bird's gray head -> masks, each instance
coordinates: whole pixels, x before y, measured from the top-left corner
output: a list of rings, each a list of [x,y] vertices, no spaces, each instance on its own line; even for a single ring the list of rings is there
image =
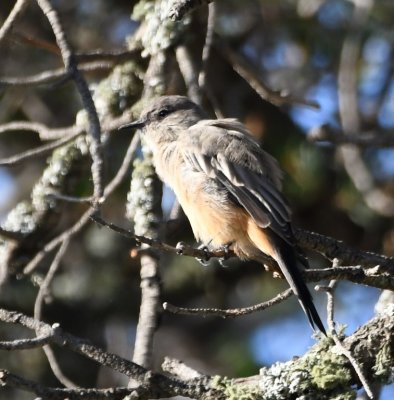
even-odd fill
[[[158,130],[163,133],[163,130],[174,132],[184,129],[186,129],[205,117],[204,113],[199,106],[186,97],[182,96],[173,95],[171,96],[163,96],[154,100],[144,108],[139,119],[124,126],[137,129],[141,129],[149,135],[154,134]]]

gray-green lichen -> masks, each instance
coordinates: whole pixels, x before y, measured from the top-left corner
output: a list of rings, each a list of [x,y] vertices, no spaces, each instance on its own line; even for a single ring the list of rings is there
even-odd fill
[[[75,162],[83,157],[88,151],[85,139],[80,137],[72,143],[59,148],[54,151],[49,159],[48,164],[38,182],[35,184],[31,193],[31,200],[19,203],[8,215],[6,220],[2,226],[7,230],[27,234],[36,229],[37,221],[44,212],[55,207],[57,202],[54,198],[49,195],[61,191],[70,170]]]
[[[387,384],[391,384],[394,380],[394,365],[393,352],[392,345],[386,343],[379,351],[376,357],[376,362],[373,368],[375,375],[380,379],[382,383]]]
[[[48,165],[45,169],[40,179],[33,188],[31,195],[32,206],[35,211],[43,211],[54,208],[56,206],[57,202],[54,197],[48,196],[52,193],[62,192],[67,177],[75,162],[88,154],[88,148],[85,138],[81,136],[71,143],[55,150],[49,160]]]
[[[190,18],[186,16],[185,18],[178,22],[174,22],[168,18],[169,12],[172,5],[172,1],[162,0],[154,1],[142,0],[135,5],[132,15],[132,18],[139,21],[143,21],[144,25],[143,29],[136,38],[134,37],[130,40],[142,42],[141,43],[144,50],[142,54],[143,56],[154,55],[168,48],[177,42],[186,29],[190,22]]]
[[[235,380],[224,377],[216,376],[212,378],[211,384],[212,388],[221,391],[224,395],[226,399],[231,400],[262,400],[264,399],[258,386],[248,385],[246,384],[242,385],[235,382]]]
[[[347,359],[336,351],[332,341],[328,338],[322,338],[317,344],[310,349],[306,356],[298,359],[283,363],[276,363],[270,367],[261,369],[257,386],[246,382],[240,383],[233,379],[214,377],[212,381],[212,388],[222,391],[226,399],[259,400],[356,400],[356,392],[352,387],[352,373]]]
[[[14,232],[18,232],[28,236],[36,231],[39,226],[42,231],[52,229],[47,227],[47,211],[53,211],[61,205],[55,197],[47,196],[53,193],[65,194],[81,175],[69,176],[71,170],[81,168],[78,164],[88,153],[90,138],[82,135],[73,142],[54,151],[49,159],[48,164],[39,180],[34,186],[29,200],[25,200],[14,207],[7,217],[3,225],[4,229]],[[140,67],[134,62],[128,62],[114,68],[109,76],[96,85],[93,96],[100,119],[121,114],[125,110],[133,105],[139,97],[142,90],[142,77],[143,73]],[[8,265],[12,262],[14,251],[19,248],[23,251],[24,242],[16,243],[0,239],[0,281],[5,278]],[[76,127],[82,132],[88,130],[88,118],[85,110],[79,110],[76,119]],[[103,134],[103,143],[107,139]]]
[[[143,147],[143,158],[134,161],[130,190],[127,196],[126,217],[134,223],[134,230],[137,235],[144,235],[152,237],[157,236],[157,230],[160,216],[156,210],[161,209],[161,195],[162,185],[157,179],[153,165],[151,152],[145,147]]]
[[[102,80],[94,89],[94,96],[93,96],[98,114],[102,119],[109,115],[119,115],[127,109],[130,108],[139,97],[142,90],[142,85],[143,73],[140,67],[135,62],[127,62],[114,68],[112,72],[107,78]]]
[[[51,194],[62,192],[68,178],[68,175],[76,162],[86,155],[88,151],[85,139],[83,137],[79,137],[72,143],[59,148],[54,151],[49,159],[48,164],[39,180],[34,186],[32,191],[30,200],[26,200],[19,203],[11,210],[2,226],[6,230],[23,234],[27,236],[40,228],[44,227],[43,219],[47,216],[48,212],[55,210],[58,202]],[[5,278],[10,260],[11,252],[19,246],[15,243],[4,240],[0,240],[0,267],[2,280]]]

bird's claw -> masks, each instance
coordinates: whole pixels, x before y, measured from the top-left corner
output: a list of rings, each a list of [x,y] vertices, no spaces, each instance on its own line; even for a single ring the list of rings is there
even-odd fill
[[[176,244],[176,250],[178,255],[182,255],[184,251],[186,244],[183,242],[181,241]]]
[[[233,243],[234,242],[230,242],[222,246],[221,250],[223,250],[224,254],[220,259],[219,257],[219,264],[223,267],[227,267],[226,263],[224,262],[230,258],[230,247]]]
[[[204,257],[202,258],[196,258],[199,263],[205,267],[209,265],[210,256],[209,255],[209,251],[208,247],[204,244],[203,244],[199,246],[198,245],[198,249],[204,252]]]
[[[222,246],[222,248],[224,252],[224,257],[223,255],[222,260],[228,260],[226,259],[230,258],[230,248],[233,243],[234,242],[230,242]]]

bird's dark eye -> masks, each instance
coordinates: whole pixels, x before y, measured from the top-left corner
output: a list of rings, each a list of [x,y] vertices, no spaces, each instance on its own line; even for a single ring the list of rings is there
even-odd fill
[[[166,117],[170,112],[170,110],[168,109],[163,109],[159,111],[158,114],[159,117],[162,118]]]

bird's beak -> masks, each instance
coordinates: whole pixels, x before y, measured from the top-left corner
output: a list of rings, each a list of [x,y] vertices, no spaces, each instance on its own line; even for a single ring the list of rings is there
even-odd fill
[[[119,129],[128,128],[136,129],[140,129],[144,127],[146,123],[146,121],[142,119],[138,119],[140,120],[133,121],[129,123],[123,125],[119,127]]]

